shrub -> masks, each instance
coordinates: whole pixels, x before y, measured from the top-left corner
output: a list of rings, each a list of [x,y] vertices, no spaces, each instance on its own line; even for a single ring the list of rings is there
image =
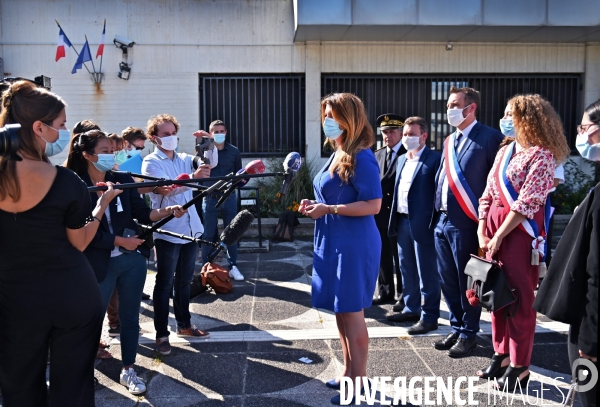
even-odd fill
[[[551,202],[557,214],[573,214],[574,210],[585,198],[589,192],[596,184],[594,178],[581,170],[578,165],[574,163],[570,158],[564,163],[565,175],[565,183],[559,185],[551,196]]]
[[[278,217],[280,213],[286,210],[290,210],[297,211],[299,204],[302,199],[314,199],[313,182],[313,178],[317,170],[315,160],[311,160],[303,159],[302,166],[293,179],[288,191],[288,194],[281,199],[280,192],[283,181],[283,177],[278,177],[258,178],[256,185],[259,189],[261,202],[261,216],[266,217]],[[283,158],[271,158],[266,160],[267,172],[281,172],[283,167]],[[296,216],[302,216],[298,212]]]

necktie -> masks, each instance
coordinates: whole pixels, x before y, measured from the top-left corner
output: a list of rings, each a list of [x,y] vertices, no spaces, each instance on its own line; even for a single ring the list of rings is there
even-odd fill
[[[386,156],[384,167],[384,173],[387,172],[388,169],[391,162],[393,153],[393,149],[389,149]]]
[[[460,144],[461,139],[463,135],[461,132],[457,132],[457,133],[454,144],[455,150],[458,155],[458,147]]]

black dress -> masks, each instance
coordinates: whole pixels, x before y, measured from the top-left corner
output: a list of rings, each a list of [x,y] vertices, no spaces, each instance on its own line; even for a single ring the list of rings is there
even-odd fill
[[[56,177],[46,196],[32,209],[14,214],[0,210],[0,386],[5,407],[45,406],[47,397],[45,374],[48,348],[51,352],[50,377],[50,406],[94,406],[94,387],[93,383],[94,361],[100,336],[103,317],[100,292],[92,269],[85,256],[67,240],[66,228],[75,229],[82,228],[91,217],[91,204],[86,185],[74,172],[62,167],[57,167]]]

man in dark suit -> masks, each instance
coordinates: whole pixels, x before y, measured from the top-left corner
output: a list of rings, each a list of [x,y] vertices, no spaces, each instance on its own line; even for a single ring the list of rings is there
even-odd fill
[[[481,307],[470,305],[466,297],[467,279],[464,270],[471,254],[477,254],[479,245],[477,236],[478,218],[478,200],[485,188],[488,174],[492,167],[499,145],[503,138],[500,132],[477,122],[476,115],[480,102],[479,92],[471,88],[459,88],[451,87],[447,106],[448,123],[458,129],[445,140],[442,164],[436,176],[436,192],[433,222],[435,226],[434,238],[442,291],[449,310],[449,319],[453,331],[445,338],[433,344],[437,350],[447,350],[450,357],[457,358],[467,356],[476,348],[476,337],[479,327]]]
[[[397,158],[406,152],[400,141],[402,137],[402,129],[404,125],[404,118],[396,114],[389,113],[377,117],[377,125],[381,130],[385,146],[374,153],[379,165],[381,185],[383,196],[380,212],[374,217],[381,237],[382,244],[380,266],[378,280],[378,296],[373,301],[373,305],[394,304],[396,290],[399,298],[392,308],[397,311],[401,311],[404,307],[404,302],[402,298],[402,281],[400,271],[396,239],[388,236],[388,228],[396,174],[396,166]],[[394,275],[397,279],[397,291],[395,288]]]
[[[440,166],[441,154],[432,150],[426,146],[428,135],[427,123],[422,117],[411,117],[406,119],[403,131],[402,144],[409,152],[399,157],[396,170],[396,179],[389,228],[389,236],[397,236],[398,248],[403,284],[403,295],[406,306],[401,312],[387,317],[391,322],[419,321],[407,330],[410,335],[423,334],[437,329],[440,312],[440,280],[436,262],[433,227],[431,223],[435,194],[435,176]]]

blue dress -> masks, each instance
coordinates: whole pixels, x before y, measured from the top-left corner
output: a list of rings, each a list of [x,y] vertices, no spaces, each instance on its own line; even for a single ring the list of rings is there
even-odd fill
[[[314,307],[331,310],[337,313],[360,311],[371,306],[380,264],[381,240],[373,215],[356,217],[327,214],[315,221],[312,287],[312,303]],[[359,152],[356,156],[355,174],[347,184],[342,182],[337,173],[332,178],[329,172],[329,167],[333,159],[333,155],[312,181],[317,202],[329,205],[344,204],[382,198],[378,164],[371,149],[366,149]]]

